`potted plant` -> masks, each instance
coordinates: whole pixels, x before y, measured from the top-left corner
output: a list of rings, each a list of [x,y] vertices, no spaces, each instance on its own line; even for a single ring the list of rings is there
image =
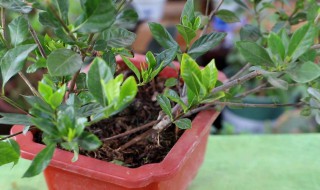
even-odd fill
[[[90,187],[94,189],[171,189],[186,189],[201,164],[210,127],[218,113],[212,110],[226,106],[239,106],[260,107],[293,106],[292,104],[244,104],[232,101],[237,97],[234,88],[256,77],[268,77],[280,82],[285,74],[296,82],[313,86],[308,90],[311,98],[297,104],[305,107],[305,113],[312,110],[318,116],[320,96],[316,89],[319,66],[310,61],[319,45],[314,45],[319,17],[317,11],[309,13],[310,22],[296,30],[290,38],[286,30],[267,36],[268,43],[264,46],[248,41],[237,41],[237,46],[245,58],[254,66],[249,73],[242,76],[242,70],[226,82],[220,74],[220,81],[214,60],[201,69],[194,60],[220,43],[227,34],[216,32],[207,33],[208,22],[213,16],[218,15],[227,21],[237,19],[236,14],[226,10],[219,10],[220,4],[210,14],[202,15],[196,14],[193,0],[187,0],[181,18],[181,22],[176,28],[186,41],[187,47],[183,53],[177,43],[161,24],[155,23],[148,23],[153,36],[166,50],[156,55],[149,51],[142,59],[127,49],[134,40],[135,35],[121,27],[136,19],[137,15],[129,9],[124,8],[128,1],[98,0],[94,1],[84,0],[71,4],[63,0],[33,1],[8,0],[0,2],[2,22],[6,11],[18,12],[18,17],[11,23],[10,38],[2,34],[3,53],[0,64],[4,87],[9,79],[19,73],[23,73],[24,60],[33,61],[32,67],[34,72],[40,69],[47,71],[39,82],[37,87],[28,85],[34,95],[22,97],[32,106],[28,111],[13,102],[8,101],[26,114],[15,114],[1,113],[0,123],[15,124],[11,135],[1,138],[0,150],[5,153],[0,155],[0,165],[17,162],[21,153],[24,158],[33,159],[32,164],[23,176],[28,177],[35,176],[44,170],[49,189],[78,189]],[[39,22],[51,29],[44,33],[36,32],[28,20],[28,12],[39,10]],[[79,17],[71,18],[68,13],[71,5],[76,5],[83,11]],[[200,38],[194,39],[199,29],[203,31]],[[315,8],[319,7],[315,1],[309,1]],[[90,64],[90,68],[82,69],[85,63]],[[6,25],[2,25],[3,31],[8,32]],[[198,113],[193,120],[194,113]],[[281,39],[279,35],[286,37]]]

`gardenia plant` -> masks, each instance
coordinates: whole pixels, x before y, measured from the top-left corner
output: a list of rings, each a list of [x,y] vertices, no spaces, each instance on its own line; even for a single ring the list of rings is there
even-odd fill
[[[292,84],[308,85],[310,96],[298,103],[303,109],[304,114],[314,113],[320,124],[320,95],[318,79],[320,75],[320,68],[315,62],[317,57],[320,9],[318,3],[314,0],[296,2],[296,7],[290,16],[280,8],[272,5],[273,1],[251,0],[248,4],[242,1],[235,1],[247,11],[255,10],[256,15],[269,7],[279,14],[278,21],[272,32],[267,31],[254,39],[251,38],[254,31],[247,28],[244,32],[249,37],[237,42],[236,46],[250,65],[241,70],[234,76],[224,83],[219,81],[214,59],[203,68],[198,67],[196,59],[218,45],[227,34],[218,32],[206,33],[212,17],[217,16],[228,23],[240,21],[236,14],[227,10],[219,10],[222,0],[210,14],[202,15],[194,10],[194,0],[187,0],[180,21],[176,27],[188,47],[183,51],[163,25],[156,23],[148,23],[155,40],[166,49],[158,55],[148,51],[145,62],[138,68],[128,59],[134,56],[129,48],[135,39],[135,34],[124,28],[137,20],[137,14],[126,6],[131,1],[123,0],[75,0],[70,2],[78,4],[82,11],[75,20],[71,17],[69,1],[63,0],[0,0],[2,25],[0,62],[2,81],[2,91],[1,98],[25,114],[1,113],[0,123],[25,125],[25,130],[20,133],[0,138],[0,164],[17,163],[20,155],[19,145],[11,137],[25,133],[33,127],[43,132],[43,142],[47,145],[35,158],[23,177],[29,177],[37,175],[47,167],[57,146],[74,152],[73,162],[77,160],[80,148],[88,151],[96,149],[101,146],[101,141],[93,134],[86,131],[86,127],[117,114],[133,102],[137,93],[141,87],[153,81],[164,68],[171,65],[173,60],[178,60],[181,64],[178,78],[171,78],[166,81],[166,90],[157,96],[157,101],[163,112],[159,113],[158,120],[152,122],[151,128],[118,149],[125,149],[144,137],[161,132],[172,124],[181,129],[191,128],[191,120],[186,117],[203,110],[215,108],[217,106],[262,106],[266,107],[287,106],[292,104],[253,105],[239,103],[237,87],[248,80],[258,77],[268,79],[269,83],[251,90],[247,94],[262,90],[270,86],[285,90]],[[19,75],[29,87],[33,96],[22,96],[32,107],[26,110],[7,98],[4,89],[6,85],[14,75]],[[127,77],[117,72],[116,56],[120,56],[135,75]],[[25,71],[29,73],[46,71],[43,77],[34,88],[25,75]],[[44,27],[44,31],[36,31],[30,15],[36,12],[39,16],[38,22]],[[303,22],[302,26],[292,33],[289,26],[293,24]],[[85,74],[81,69],[86,62],[91,64],[89,71]],[[6,15],[14,15],[14,19],[7,24]],[[26,61],[31,64],[24,70]],[[280,0],[281,4],[289,4],[284,0]],[[250,73],[244,73],[249,68]],[[200,32],[200,37],[195,39]]]

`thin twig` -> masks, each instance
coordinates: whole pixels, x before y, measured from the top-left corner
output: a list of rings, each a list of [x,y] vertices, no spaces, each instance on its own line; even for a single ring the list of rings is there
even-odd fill
[[[234,86],[244,83],[244,82],[261,75],[262,74],[258,71],[254,71],[244,76],[234,80],[228,82],[222,85],[217,87],[212,90],[212,93],[216,93],[218,92],[227,90]]]
[[[247,63],[244,67],[240,69],[237,73],[230,78],[229,81],[231,81],[237,78],[248,69],[251,65],[250,63]]]
[[[155,121],[152,121],[146,124],[139,127],[135,128],[131,130],[129,130],[123,133],[107,138],[101,139],[103,141],[107,141],[123,137],[129,135],[130,135],[139,131],[149,128],[159,122],[158,120],[153,120]]]
[[[320,44],[317,44],[312,46],[311,45],[311,49],[320,49]]]
[[[15,108],[21,111],[22,113],[27,114],[28,114],[28,112],[22,108],[15,102],[3,95],[1,95],[0,98],[1,99],[3,100]]]
[[[33,86],[29,80],[27,78],[22,72],[17,73],[19,74],[19,75],[27,85],[31,91],[35,96],[41,97],[41,96],[38,92]]]
[[[238,107],[243,107],[260,108],[271,108],[284,107],[288,107],[301,106],[306,104],[303,102],[296,103],[280,104],[258,104],[244,103],[226,102],[214,102],[211,105],[229,106]]]
[[[262,89],[267,86],[267,83],[264,83],[254,88],[243,93],[236,96],[235,97],[237,98],[241,98],[245,97],[250,94],[253,94],[260,91]]]
[[[5,29],[6,25],[5,10],[2,6],[1,9],[1,24],[3,31],[3,37],[5,40],[6,36],[6,30]]]
[[[34,29],[33,28],[29,22],[29,30],[33,38],[37,45],[41,55],[43,58],[47,59],[47,56],[43,47],[42,44],[41,44],[39,39]]]
[[[210,22],[212,19],[212,18],[216,13],[217,12],[224,1],[225,0],[220,0],[220,1],[216,7],[213,11],[211,11],[210,15],[207,17],[209,17],[208,22],[204,27],[202,31],[200,36],[203,36],[207,31],[208,25],[209,27]]]
[[[137,136],[126,143],[118,148],[117,151],[121,151],[127,148],[140,141],[147,138],[150,135],[157,132],[157,130],[155,130],[152,128],[150,129],[138,136]]]
[[[14,137],[18,135],[23,134],[23,131],[21,131],[16,133],[3,137],[4,138],[0,138],[0,141],[4,141],[4,140]],[[36,127],[32,126],[28,129],[31,130],[35,128]]]

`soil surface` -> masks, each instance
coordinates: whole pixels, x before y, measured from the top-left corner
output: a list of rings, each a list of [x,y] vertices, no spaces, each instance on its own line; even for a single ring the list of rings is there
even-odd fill
[[[80,149],[80,154],[121,165],[132,168],[134,168],[151,163],[157,163],[161,162],[182,134],[183,132],[181,129],[176,135],[176,129],[174,125],[172,125],[158,135],[149,137],[121,151],[116,150],[122,145],[123,145],[138,135],[149,129],[139,131],[133,134],[107,141],[102,140],[102,146],[97,150],[88,152]],[[85,129],[97,135],[101,139],[105,139],[125,132],[148,123],[157,119],[158,116],[161,109],[156,100],[156,96],[158,93],[162,93],[165,79],[158,79],[158,81],[141,87],[139,87],[139,91],[134,102],[124,110],[115,116],[95,124]],[[41,134],[35,134],[34,139],[37,143],[41,138]]]

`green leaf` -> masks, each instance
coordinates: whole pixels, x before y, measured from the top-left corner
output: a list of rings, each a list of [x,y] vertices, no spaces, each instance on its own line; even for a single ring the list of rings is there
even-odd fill
[[[147,24],[149,24],[150,31],[151,31],[154,38],[161,46],[168,49],[169,48],[171,48],[179,46],[176,41],[175,41],[171,35],[162,25],[157,23],[152,22]]]
[[[168,49],[165,50],[156,56],[157,65],[160,66],[162,63],[162,67],[165,67],[172,63],[172,62],[175,58],[179,49],[179,46],[178,46]]]
[[[59,88],[56,92],[53,93],[49,99],[50,105],[51,105],[53,109],[55,109],[62,103],[66,90],[66,84],[63,85],[63,86]]]
[[[135,74],[139,82],[140,82],[140,73],[137,67],[127,58],[123,56],[121,56],[121,57],[125,63]]]
[[[138,20],[138,16],[137,12],[133,9],[124,9],[117,14],[116,20],[114,24],[119,27],[122,28],[133,28],[135,27]]]
[[[153,52],[148,51],[146,54],[146,62],[149,66],[148,65],[148,70],[154,70],[157,64],[157,62],[153,54],[151,53]]]
[[[257,44],[253,42],[245,41],[238,41],[236,44],[236,45],[240,52],[244,57],[247,61],[254,65],[263,65],[267,66],[271,64],[273,62],[269,56],[268,52],[262,47]]]
[[[172,87],[177,85],[178,84],[178,80],[175,78],[168,78],[165,82],[165,86],[168,87]]]
[[[116,9],[112,0],[97,0],[95,4],[90,1],[86,1],[88,2],[84,4],[86,11],[86,18],[84,22],[75,29],[79,32],[84,33],[93,33],[100,32],[108,28],[114,23],[116,16]]]
[[[1,113],[0,111],[0,115],[3,116],[0,118],[0,122],[1,124],[14,125],[32,125],[32,122],[30,120],[30,116],[23,114],[6,113]]]
[[[106,84],[109,80],[113,79],[113,75],[110,68],[109,67],[105,62],[103,59],[96,57],[98,58],[95,58],[92,64],[88,73],[87,81],[87,85],[90,92],[98,102],[104,106],[106,105],[107,101],[105,98],[104,89],[102,83],[101,85],[101,80],[103,80]]]
[[[261,36],[262,37],[261,33],[258,27],[253,25],[246,24],[245,26],[240,29],[240,39],[243,41],[250,41],[254,42],[258,40]]]
[[[184,19],[182,18],[185,17],[190,21],[193,21],[195,19],[194,0],[187,0],[187,1],[184,6],[181,16],[181,19],[180,20]]]
[[[39,15],[39,22],[44,26],[50,27],[54,29],[55,29],[60,27],[60,23],[54,15],[50,10],[47,10],[47,12],[40,12]]]
[[[191,120],[186,118],[182,118],[184,119],[180,119],[174,122],[174,123],[178,128],[183,129],[190,129],[192,127],[191,122]]]
[[[189,45],[191,41],[196,35],[195,31],[194,30],[190,28],[179,24],[179,25],[176,26],[178,31],[184,39],[188,45]]]
[[[53,91],[53,90],[51,86],[41,82],[39,82],[38,85],[38,90],[40,94],[47,103],[49,103],[49,99],[51,95],[52,97]]]
[[[212,33],[204,35],[194,42],[191,47],[188,53],[194,60],[208,51],[219,45],[226,35],[226,33],[216,32],[212,32]]]
[[[0,153],[1,151],[0,158],[0,166],[13,162],[15,166],[16,163],[17,164],[18,161],[20,156],[20,150],[19,146],[15,141],[11,140],[8,141],[10,142],[0,142]]]
[[[107,105],[112,105],[116,103],[117,102],[120,95],[120,85],[122,84],[124,76],[121,74],[119,75],[115,77],[117,78],[109,80],[106,84],[103,80],[101,82],[104,87],[105,93],[106,98],[107,96]]]
[[[309,94],[313,96],[313,97],[319,101],[320,101],[320,94],[319,90],[318,90],[314,88],[309,87],[307,91],[308,91]]]
[[[216,16],[222,20],[227,23],[231,23],[240,22],[240,20],[235,13],[229,10],[223,9],[219,10],[216,14]]]
[[[300,55],[299,60],[303,62],[307,62],[309,61],[314,62],[317,56],[317,51],[313,49],[311,49],[309,50],[301,56]]]
[[[281,79],[272,77],[268,77],[268,82],[273,86],[280,89],[287,90],[288,90],[288,82],[285,81]]]
[[[241,0],[234,0],[235,4],[236,3],[241,7],[245,9],[249,9],[247,5],[245,4],[246,3]]]
[[[0,0],[0,7],[2,7],[6,9],[18,12],[25,14],[26,14],[32,11],[32,7],[26,3],[20,0]]]
[[[110,51],[106,52],[104,53],[106,54],[103,54],[102,58],[106,63],[109,67],[113,75],[115,73],[117,64],[116,62],[115,55]]]
[[[280,37],[276,34],[275,33],[271,32],[268,38],[268,46],[271,51],[274,55],[279,55],[282,61],[283,60],[284,62],[285,56],[285,48]]]
[[[85,150],[90,151],[94,150],[100,147],[102,144],[98,137],[95,135],[91,133],[87,132],[83,132],[79,137],[77,141],[78,141],[79,146]]]
[[[157,101],[164,112],[165,113],[169,116],[171,120],[173,120],[173,116],[171,112],[172,106],[171,108],[170,100],[165,96],[161,94],[157,96]]]
[[[17,18],[10,22],[8,26],[10,33],[11,44],[15,47],[20,44],[26,40],[29,34],[28,27],[28,23],[27,19],[23,16],[22,16],[17,17]]]
[[[320,66],[310,61],[309,61],[302,64],[298,64],[296,67],[291,70],[287,71],[287,72],[292,79],[297,82],[302,83],[306,83],[311,81],[319,77],[320,75]]]
[[[0,63],[2,78],[3,82],[2,87],[3,89],[5,85],[9,80],[12,77],[22,70],[24,63],[30,52],[32,52],[37,46],[34,44],[30,44],[26,45],[21,45],[9,50],[2,58]]]
[[[183,54],[182,60],[181,63],[181,76],[188,88],[198,97],[200,96],[201,92],[201,82],[197,81],[202,79],[202,74],[200,69],[196,62],[187,54]]]
[[[126,29],[113,27],[114,28],[111,28],[102,32],[100,38],[106,42],[108,46],[118,48],[131,46],[133,42],[134,42],[136,38],[136,34],[131,32],[127,30]]]
[[[177,103],[181,106],[185,113],[188,109],[187,105],[186,105],[175,91],[170,89],[167,89],[164,94],[167,97],[172,101]]]
[[[201,100],[201,103],[211,103],[226,96],[227,95],[223,92],[218,92],[213,94],[211,93]]]
[[[80,70],[81,67],[83,62],[82,61],[81,56],[77,53],[71,50],[62,48],[64,49],[58,49],[54,51],[48,56],[47,63],[48,69],[51,76],[64,76],[71,75],[75,73]]]
[[[134,78],[134,77],[131,76],[127,78],[122,85],[120,91],[120,96],[118,102],[117,109],[123,109],[124,106],[126,106],[133,101],[138,91],[137,83],[136,82]]]
[[[24,177],[32,177],[37,175],[41,173],[49,164],[52,158],[56,145],[54,144],[49,144],[51,145],[47,145],[40,153],[38,153],[32,162],[30,167],[28,169],[23,176]]]
[[[208,94],[215,86],[218,79],[218,71],[215,65],[215,60],[213,59],[205,68],[201,70],[202,78],[202,82],[203,84],[207,89]]]
[[[57,10],[60,16],[66,24],[67,22],[68,24],[68,19],[69,5],[69,1],[67,0],[53,0],[52,3],[56,6],[56,10]]]
[[[306,52],[307,52],[314,42],[315,34],[315,29],[313,25],[309,23],[303,26],[294,32],[293,35],[290,40],[288,49],[287,56],[292,61],[294,61]]]

